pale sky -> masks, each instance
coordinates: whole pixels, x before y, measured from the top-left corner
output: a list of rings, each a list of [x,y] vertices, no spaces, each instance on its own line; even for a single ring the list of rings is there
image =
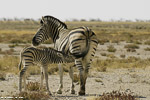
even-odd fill
[[[96,19],[98,18],[104,20],[117,19],[117,20],[122,18],[125,19],[133,20],[136,19],[149,20],[150,18],[150,0],[0,0],[0,18],[15,18],[13,17],[22,18],[33,18],[37,19],[42,17],[41,16],[47,15],[51,15],[62,20],[71,19],[75,18],[76,19],[91,19],[95,18]]]

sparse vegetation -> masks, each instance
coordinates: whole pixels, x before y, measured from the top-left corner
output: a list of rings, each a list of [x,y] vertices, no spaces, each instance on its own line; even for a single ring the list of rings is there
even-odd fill
[[[128,93],[128,94],[125,92],[115,91],[114,91],[107,93],[103,93],[103,95],[92,99],[87,99],[90,100],[138,100],[134,97],[136,96],[132,96],[134,95]]]
[[[116,47],[115,49],[113,45],[112,45],[108,46],[108,47],[107,51],[110,52],[116,52]]]
[[[139,49],[139,46],[135,44],[127,44],[129,45],[125,45],[124,47],[130,49]]]
[[[143,50],[147,51],[150,51],[150,47],[148,47]]]
[[[150,40],[149,40],[145,42],[146,45],[150,45]]]
[[[19,97],[23,97],[23,100],[49,100],[50,98],[50,97],[47,93],[38,91],[34,92],[22,92],[18,94],[14,95],[14,97],[18,97],[19,99]],[[16,100],[15,98],[13,99]],[[21,98],[21,100],[22,100],[22,99]]]
[[[146,45],[150,45],[150,36],[149,32],[150,28],[150,22],[106,22],[100,21],[96,22],[93,18],[90,22],[83,20],[80,22],[66,22],[68,29],[71,29],[82,26],[87,26],[93,30],[99,40],[99,42],[101,46],[105,44],[114,43],[118,44],[123,41],[123,42],[128,43],[130,43],[124,47],[129,53],[132,52],[136,52],[136,49],[139,49],[139,44],[141,45],[142,43]],[[0,43],[12,43],[8,45],[9,49],[5,50],[2,48],[0,48],[0,54],[2,55],[0,58],[0,81],[5,80],[6,80],[6,77],[7,73],[13,73],[17,74],[19,73],[18,66],[19,61],[19,57],[13,55],[16,49],[14,48],[20,46],[20,43],[26,44],[27,43],[31,43],[32,38],[36,32],[39,27],[40,26],[39,21],[35,21],[27,20],[25,21],[0,21]],[[107,47],[105,53],[101,53],[100,51],[101,56],[105,56],[106,59],[102,59],[98,57],[98,56],[94,58],[91,67],[91,71],[95,70],[93,71],[105,72],[109,71],[108,68],[144,68],[150,65],[150,59],[142,59],[134,57],[129,57],[123,54],[120,55],[120,58],[116,58],[119,56],[115,56],[115,52],[120,49],[114,47],[113,45],[109,45],[107,50]],[[39,84],[38,82],[32,83],[34,82],[29,82],[27,85],[28,90],[32,92],[23,92],[19,94],[15,94],[17,95],[15,96],[24,97],[24,100],[36,100],[45,99],[49,98],[49,95],[44,92],[39,92]],[[113,100],[128,98],[128,100],[135,100],[135,98],[124,93],[123,92],[124,96],[119,92],[113,92],[109,93],[106,93],[101,96],[103,97],[98,97],[93,100],[111,100],[111,98],[115,98]],[[31,75],[39,75],[41,71],[40,72],[40,67],[36,66],[31,66],[27,72]],[[48,68],[48,72],[50,75],[53,74],[57,74],[58,70],[58,68],[57,64],[51,64]],[[69,71],[69,64],[64,64],[64,71],[67,72]],[[79,76],[76,74],[74,74],[74,82],[79,82]],[[95,82],[102,82],[102,80],[100,79],[95,79]],[[53,40],[47,40],[49,41],[44,42],[48,44],[53,42],[51,41]],[[143,50],[147,51],[150,51],[150,47],[148,47]],[[122,81],[122,77],[118,80]]]

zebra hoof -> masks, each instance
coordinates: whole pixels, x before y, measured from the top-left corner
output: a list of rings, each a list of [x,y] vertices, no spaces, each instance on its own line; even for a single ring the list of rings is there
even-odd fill
[[[61,90],[57,90],[57,94],[62,94],[62,91]]]
[[[75,94],[75,90],[71,90],[71,94]]]
[[[80,91],[77,93],[81,96],[85,95],[85,91]]]

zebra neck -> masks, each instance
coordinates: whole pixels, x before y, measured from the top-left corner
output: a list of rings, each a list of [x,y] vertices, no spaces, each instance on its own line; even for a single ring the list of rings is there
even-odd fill
[[[59,33],[59,39],[63,34],[64,36],[67,32],[68,35],[69,30],[67,29],[61,29]]]
[[[56,40],[61,36],[59,35],[63,33],[68,29],[56,28],[50,31],[52,32],[48,33],[51,34],[51,37],[54,43],[56,42]]]

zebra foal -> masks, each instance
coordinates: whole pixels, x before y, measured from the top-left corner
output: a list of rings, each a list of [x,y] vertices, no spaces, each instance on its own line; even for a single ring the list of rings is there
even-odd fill
[[[41,66],[41,81],[40,90],[43,86],[43,80],[45,75],[45,77],[46,87],[49,94],[51,95],[51,93],[49,89],[48,82],[48,64],[57,63],[57,64],[60,63],[69,63],[74,61],[74,60],[70,55],[70,57],[66,55],[61,52],[51,48],[36,48],[31,46],[31,47],[24,48],[21,52],[20,55],[20,61],[19,68],[20,72],[19,81],[19,90],[21,93],[22,89],[22,76],[24,80],[24,87],[26,91],[26,84],[25,73],[28,67],[33,64],[37,64]],[[22,64],[23,64],[23,68],[21,69]]]

